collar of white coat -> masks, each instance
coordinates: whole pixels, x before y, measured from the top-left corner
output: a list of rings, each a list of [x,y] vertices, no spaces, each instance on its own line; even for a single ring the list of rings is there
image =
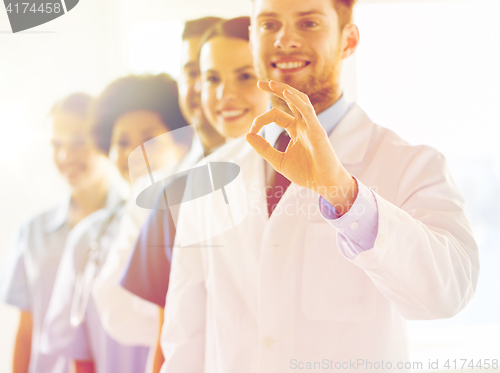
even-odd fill
[[[317,116],[323,128],[324,128],[328,135],[330,135],[334,129],[348,111],[350,106],[346,97],[343,93],[340,98],[333,104],[325,110],[319,114]],[[264,127],[264,136],[267,141],[274,147],[279,135],[285,130],[274,123],[272,123]]]
[[[129,199],[131,192],[130,187],[126,181],[120,176],[115,168],[112,168],[108,178],[109,186],[104,209],[111,211],[113,209],[120,203]],[[71,199],[71,195],[67,195],[64,199],[53,211],[48,218],[44,225],[44,229],[45,233],[50,233],[60,228],[67,221]]]
[[[334,150],[337,157],[343,165],[352,165],[360,163],[364,157],[369,145],[374,124],[362,109],[355,103],[353,103],[346,114],[332,132],[329,137],[330,142]]]

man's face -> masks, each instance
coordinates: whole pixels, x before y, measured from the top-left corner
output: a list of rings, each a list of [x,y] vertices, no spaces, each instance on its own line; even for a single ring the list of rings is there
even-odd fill
[[[178,82],[179,92],[179,101],[182,114],[189,123],[197,126],[202,125],[206,120],[203,114],[200,103],[200,94],[196,87],[200,74],[198,63],[198,47],[202,37],[192,37],[182,41],[181,65],[182,71]]]
[[[340,32],[338,28],[338,17],[331,0],[255,0],[251,31],[251,41],[255,66],[260,79],[273,80],[285,83],[307,94],[313,104],[322,101],[336,90],[339,84],[341,61],[341,47]]]
[[[102,153],[98,151],[91,137],[91,128],[88,122],[84,118],[68,112],[63,111],[59,111],[52,116],[52,131],[51,142],[53,149],[53,158],[57,168],[60,173],[66,180],[73,191],[82,190],[92,185],[104,175],[104,169],[105,157]]]

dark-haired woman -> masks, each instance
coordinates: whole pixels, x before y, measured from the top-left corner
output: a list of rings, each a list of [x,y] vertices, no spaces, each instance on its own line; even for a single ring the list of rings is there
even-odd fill
[[[76,372],[109,372],[132,373],[145,371],[150,347],[154,341],[157,330],[146,331],[144,327],[116,317],[111,319],[106,307],[102,308],[102,299],[107,293],[107,283],[115,279],[108,275],[116,260],[127,256],[139,232],[140,227],[148,211],[136,206],[134,198],[130,198],[118,209],[94,215],[94,219],[68,249],[63,258],[45,324],[47,350],[62,352],[74,361]],[[178,106],[176,83],[166,74],[152,76],[128,76],[111,83],[97,99],[93,113],[94,132],[100,148],[106,153],[126,180],[141,180],[141,176],[149,178],[148,172],[159,170],[168,165],[174,167],[186,152],[186,147],[173,132],[186,125]],[[134,329],[144,337],[126,344],[109,333],[105,323],[118,322],[122,328]],[[146,302],[138,300],[136,306],[156,319],[158,312],[156,308],[149,310]],[[109,299],[108,305],[115,304],[114,299]]]

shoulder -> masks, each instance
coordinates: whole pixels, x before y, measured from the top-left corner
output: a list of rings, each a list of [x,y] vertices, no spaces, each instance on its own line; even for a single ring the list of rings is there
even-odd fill
[[[58,225],[57,223],[62,223],[58,220],[61,220],[61,210],[64,208],[62,203],[46,210],[33,214],[22,220],[18,226],[17,233],[17,237],[27,237],[33,235],[42,235],[48,231],[50,231],[53,226]]]
[[[381,125],[373,123],[370,119],[372,130],[371,128],[370,140],[365,159],[369,159],[375,157],[381,157],[392,161],[390,164],[396,163],[405,164],[416,162],[428,162],[430,161],[445,162],[444,155],[431,146],[423,144],[413,144],[399,136],[396,132]]]
[[[393,203],[400,204],[417,191],[439,186],[446,189],[450,195],[456,195],[446,160],[443,154],[434,148],[424,144],[412,144],[399,136],[396,132],[370,121],[367,126],[371,126],[368,145],[362,161],[358,170],[370,182],[370,186],[377,187],[380,194],[390,198]]]

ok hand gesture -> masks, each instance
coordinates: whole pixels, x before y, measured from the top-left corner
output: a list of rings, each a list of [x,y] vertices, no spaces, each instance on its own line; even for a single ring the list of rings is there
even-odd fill
[[[273,94],[285,101],[293,114],[292,116],[276,108],[256,117],[250,130],[246,137],[247,142],[254,148],[256,152],[270,163],[276,171],[282,174],[297,185],[308,188],[320,194],[335,207],[341,213],[347,212],[357,196],[357,185],[355,181],[342,165],[338,159],[331,145],[326,132],[321,125],[316,115],[314,108],[307,95],[283,83],[259,81],[258,85],[259,89]],[[262,137],[258,133],[264,126],[273,122],[287,131],[291,139],[286,151],[282,153],[274,148]]]

